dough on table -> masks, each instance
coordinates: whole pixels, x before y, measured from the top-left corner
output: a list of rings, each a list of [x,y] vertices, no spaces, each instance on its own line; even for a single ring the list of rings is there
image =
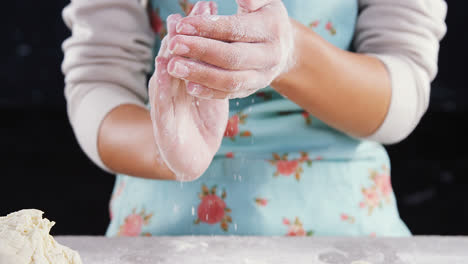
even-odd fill
[[[59,244],[54,239],[49,233],[51,228],[56,223],[42,218],[43,212],[35,209],[26,209],[9,214],[4,217],[0,217],[0,264],[82,264],[79,253]]]

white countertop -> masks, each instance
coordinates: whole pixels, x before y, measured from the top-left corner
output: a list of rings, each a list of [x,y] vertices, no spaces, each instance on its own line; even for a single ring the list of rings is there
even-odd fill
[[[316,264],[463,264],[468,264],[468,238],[448,237],[378,238],[331,238],[323,237],[309,238],[261,237],[148,237],[126,238],[84,237],[63,237],[58,236],[55,240],[79,252],[84,264],[183,264]]]

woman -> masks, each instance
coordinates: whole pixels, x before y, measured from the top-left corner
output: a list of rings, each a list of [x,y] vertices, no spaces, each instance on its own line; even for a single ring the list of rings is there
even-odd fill
[[[183,12],[189,16],[194,4],[188,1],[155,0],[150,3],[120,0],[81,1],[75,0],[64,11],[64,18],[73,35],[63,44],[65,55],[63,70],[66,76],[66,94],[69,116],[80,145],[90,158],[103,169],[118,174],[111,204],[111,222],[107,235],[177,235],[200,234],[275,235],[380,235],[403,236],[411,234],[399,217],[390,181],[390,164],[384,148],[379,143],[396,143],[411,133],[428,107],[430,83],[437,71],[438,42],[445,33],[446,3],[440,0],[425,1],[379,0],[284,1],[262,0],[218,1],[220,16],[193,14],[188,18],[177,17],[167,22],[173,28],[166,44],[171,56],[156,61],[158,68],[149,86],[158,93],[158,81],[164,78],[184,81],[185,92],[194,98],[230,99],[228,124],[219,151],[215,141],[207,144],[215,158],[202,158],[210,164],[201,177],[190,177],[191,182],[177,183],[175,168],[163,154],[173,151],[189,160],[184,163],[199,165],[195,154],[183,155],[184,146],[191,153],[196,153],[191,144],[175,141],[170,144],[154,135],[149,110],[144,106],[148,99],[146,74],[150,73],[153,59],[151,49],[158,51],[166,32],[165,21],[170,14]],[[157,128],[163,128],[161,115],[153,118]]]

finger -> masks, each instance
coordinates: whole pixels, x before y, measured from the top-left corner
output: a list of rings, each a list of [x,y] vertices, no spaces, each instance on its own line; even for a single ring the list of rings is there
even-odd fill
[[[246,43],[240,42],[230,43],[199,37],[182,35],[178,35],[170,40],[168,47],[171,53],[175,55],[184,56],[210,64],[214,65],[223,69],[236,70],[261,69],[274,67],[279,61],[279,57],[271,54],[278,54],[274,50],[263,43]]]
[[[150,109],[151,119],[153,120],[153,124],[155,132],[159,132],[158,125],[161,121],[160,119],[174,116],[174,110],[172,97],[171,92],[172,83],[173,79],[167,72],[167,64],[169,60],[167,58],[158,57],[156,60],[156,67],[155,72],[153,76],[150,81],[150,102],[151,106]]]
[[[204,1],[199,1],[193,6],[192,11],[193,12],[190,12],[189,16],[207,16],[211,15],[211,7],[210,2]]]
[[[210,15],[209,5],[208,7],[206,1],[199,1],[193,6],[192,10],[189,15],[190,16],[197,16],[206,15]]]
[[[230,93],[209,88],[203,85],[191,82],[188,82],[187,86],[186,87],[188,93],[193,96],[198,98],[205,99],[226,99],[241,98],[246,97],[254,93],[257,90],[249,90]]]
[[[223,69],[201,62],[194,61],[189,59],[177,56],[171,59],[168,65],[168,71],[173,77],[201,84],[216,90],[230,92],[234,92],[242,90],[246,90],[263,88],[269,85],[267,78],[268,74],[254,70],[236,71],[232,71]]]
[[[240,10],[244,12],[253,12],[273,2],[277,1],[279,0],[236,0],[237,3]]]
[[[200,16],[213,15],[217,13],[217,4],[214,2],[202,1],[198,1],[192,9],[191,14],[190,12],[189,16]]]
[[[157,57],[155,61],[156,61],[156,65],[155,72],[152,77],[150,81],[150,86],[154,88],[152,92],[153,100],[151,101],[157,102],[161,102],[166,100],[172,96],[172,92],[170,88],[172,84],[172,80],[171,76],[167,73],[167,66],[170,59],[162,57]]]
[[[176,31],[176,26],[178,22],[182,19],[182,16],[179,14],[172,14],[167,17],[167,26],[168,34],[169,38],[171,38],[177,34]]]
[[[212,89],[209,88],[203,85],[197,84],[189,81],[186,87],[188,93],[193,96],[198,98],[205,99],[228,99],[229,97],[229,93]]]
[[[165,153],[162,147],[164,143],[164,135],[168,133],[168,131],[173,131],[175,127],[175,122],[169,122],[174,119],[176,112],[171,90],[173,87],[173,79],[167,72],[167,66],[169,59],[161,57],[156,57],[156,68],[150,84],[154,91],[151,100],[150,114],[152,122],[156,145],[160,153]],[[163,161],[166,158],[162,157]]]
[[[170,54],[170,52],[167,47],[168,47],[169,38],[167,36],[165,37],[164,37],[161,43],[161,46],[158,52],[157,56],[160,57],[168,57]]]
[[[196,3],[192,10],[191,14],[188,16],[202,16],[202,15],[206,16],[213,15],[217,13],[217,4],[213,2],[201,1]],[[180,14],[172,14],[168,16],[167,21],[167,26],[168,34],[169,38],[171,38],[177,34],[176,30],[176,26],[179,21],[183,18]]]
[[[155,60],[155,69],[154,73],[150,79],[149,82],[149,95],[150,111],[152,120],[155,120],[156,116],[156,108],[158,104],[155,100],[156,100],[156,94],[159,93],[159,87],[163,81],[161,77],[162,77],[161,71],[162,67],[163,64],[167,64],[168,63],[163,61],[167,60],[168,62],[168,60],[162,57],[158,56]]]
[[[209,15],[217,15],[218,13],[218,6],[216,2],[209,2],[210,4],[211,14]]]
[[[220,16],[216,15],[206,16],[186,17],[179,21],[176,27],[177,34],[197,36],[230,42],[263,42],[267,40],[269,35],[267,32],[271,31],[268,26],[268,20],[264,19],[259,19],[259,15],[251,13],[252,14],[241,14],[230,16]]]

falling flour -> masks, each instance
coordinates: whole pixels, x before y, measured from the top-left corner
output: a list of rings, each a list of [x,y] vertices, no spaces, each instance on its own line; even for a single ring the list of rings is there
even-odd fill
[[[42,218],[43,212],[35,209],[29,209],[11,213],[4,217],[0,217],[0,264],[82,264],[79,253],[59,244],[54,239],[49,233],[51,228],[55,223]]]

